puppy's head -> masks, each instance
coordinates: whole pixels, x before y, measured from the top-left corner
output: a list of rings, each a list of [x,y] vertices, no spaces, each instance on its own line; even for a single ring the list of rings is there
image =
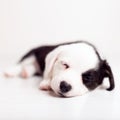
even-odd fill
[[[55,64],[54,66],[52,76],[53,74],[51,81],[51,87],[56,94],[61,96],[68,97],[81,95],[88,91],[88,90],[83,83],[82,78],[80,74],[77,69],[70,65],[70,63],[65,62],[58,59]]]
[[[110,82],[110,87],[106,90],[112,90],[114,87],[114,81],[111,69],[107,62],[99,59],[97,55],[95,50],[90,46],[85,44],[82,44],[78,45],[71,45],[59,48],[49,54],[46,60],[46,73],[49,74],[50,84],[51,89],[58,95],[66,97],[81,95],[87,92],[87,91],[95,89],[95,88],[101,84],[102,84],[104,78],[107,77],[108,77]],[[79,52],[79,56],[78,54],[77,52]]]

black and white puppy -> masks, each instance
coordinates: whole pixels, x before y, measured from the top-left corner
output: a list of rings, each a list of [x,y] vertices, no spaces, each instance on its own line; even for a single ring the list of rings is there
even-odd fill
[[[114,87],[114,80],[111,68],[107,62],[107,61],[102,59],[99,54],[96,48],[91,44],[85,41],[75,41],[77,42],[72,42],[55,45],[47,46],[43,46],[33,49],[24,56],[22,58],[17,66],[10,70],[5,72],[5,75],[10,77],[11,76],[20,76],[24,78],[27,78],[33,75],[38,74],[44,77],[40,85],[40,89],[45,90],[51,90],[51,89],[59,96],[70,97],[80,95],[82,95],[88,91],[94,89],[103,83],[104,78],[107,77],[109,80],[110,86],[106,89],[109,91],[113,89]]]

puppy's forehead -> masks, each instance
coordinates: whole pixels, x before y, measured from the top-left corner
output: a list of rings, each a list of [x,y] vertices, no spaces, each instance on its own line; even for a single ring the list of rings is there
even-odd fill
[[[99,61],[98,57],[94,49],[93,48],[93,47],[83,43],[76,43],[78,44],[74,44],[61,46],[62,51],[59,57],[59,59],[63,60],[64,62],[64,60],[69,63],[74,67],[79,67],[82,71],[83,72],[89,69],[94,68],[96,67]]]

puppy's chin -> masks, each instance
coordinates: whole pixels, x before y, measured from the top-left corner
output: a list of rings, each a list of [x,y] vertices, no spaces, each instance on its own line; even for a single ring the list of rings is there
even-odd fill
[[[65,98],[71,97],[80,96],[88,92],[88,89],[84,86],[79,86],[81,85],[76,86],[72,86],[72,88],[69,92],[63,93],[61,92],[59,87],[60,85],[60,81],[54,80],[52,81],[51,82],[51,87],[52,91],[57,95],[55,96],[63,97],[67,97]]]
[[[71,91],[72,92],[64,93],[53,91],[54,92],[56,96],[61,97],[68,98],[77,96],[81,96],[86,93],[87,93],[87,91],[83,93],[78,92],[77,94],[77,92],[75,93]]]

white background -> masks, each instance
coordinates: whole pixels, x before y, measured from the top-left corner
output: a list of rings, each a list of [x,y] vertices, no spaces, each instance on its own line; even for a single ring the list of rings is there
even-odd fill
[[[15,63],[20,57],[20,56],[33,47],[38,46],[44,44],[52,44],[74,40],[86,40],[91,42],[97,46],[98,50],[103,54],[104,58],[107,58],[113,70],[115,77],[116,84],[120,79],[119,75],[120,67],[119,69],[120,53],[120,0],[0,0],[0,65],[2,70]],[[17,78],[15,79],[11,79],[11,81],[1,78],[0,81],[1,90],[0,93],[0,119],[30,119],[55,119],[59,118],[60,119],[96,119],[116,119],[120,118],[119,112],[120,108],[120,84],[117,84],[116,90],[110,93],[105,91],[97,90],[85,96],[68,99],[62,99],[54,97],[42,92],[37,89],[39,80],[33,81],[34,78],[27,81],[23,81]]]

